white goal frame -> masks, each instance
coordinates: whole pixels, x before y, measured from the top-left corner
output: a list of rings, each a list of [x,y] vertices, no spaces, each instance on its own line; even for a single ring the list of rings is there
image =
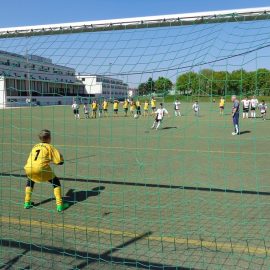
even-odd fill
[[[92,21],[77,22],[73,23],[52,24],[46,25],[24,26],[18,27],[0,28],[0,38],[8,38],[24,36],[46,35],[63,34],[71,33],[92,32],[102,31],[121,30],[145,28],[160,27],[175,26],[199,24],[210,23],[235,22],[238,21],[265,20],[270,19],[270,7],[262,7],[258,8],[254,8],[230,10],[189,13],[168,15],[141,17],[117,19]]]

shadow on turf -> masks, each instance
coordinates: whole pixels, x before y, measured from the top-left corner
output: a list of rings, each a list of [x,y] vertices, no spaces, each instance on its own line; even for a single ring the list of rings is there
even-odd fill
[[[165,264],[142,260],[138,259],[131,259],[118,256],[120,255],[113,256],[113,252],[118,252],[122,249],[142,239],[147,237],[153,233],[148,232],[138,236],[127,241],[122,244],[112,248],[105,252],[101,254],[92,253],[88,252],[71,249],[65,247],[59,248],[53,246],[45,245],[41,245],[33,243],[28,243],[17,241],[5,239],[0,239],[0,246],[9,248],[24,249],[23,253],[6,263],[4,263],[4,269],[13,269],[14,264],[29,251],[34,252],[39,252],[42,254],[71,257],[75,259],[79,258],[80,261],[83,260],[79,265],[70,265],[70,270],[75,269],[89,269],[89,264],[102,262],[100,263],[106,264],[107,263],[109,267],[118,265],[124,267],[133,267],[137,269],[160,270],[160,269],[167,270],[196,270],[193,268],[187,268],[179,266],[163,265]],[[31,266],[34,267],[35,265]]]
[[[165,127],[161,128],[162,130],[173,129],[177,129],[177,127],[175,126],[168,126],[170,127]]]
[[[76,189],[71,189],[68,191],[63,199],[64,199],[64,201],[68,202],[70,206],[74,205],[77,203],[87,200],[90,197],[97,196],[106,188],[103,186],[98,186],[100,187],[96,187],[91,190],[77,191],[74,190]]]
[[[175,185],[161,184],[133,182],[119,181],[100,180],[92,179],[91,180],[87,179],[78,179],[61,177],[63,178],[60,178],[66,181],[73,181],[89,183],[106,184],[114,185],[133,186],[141,187],[156,188],[174,189],[185,190],[203,191],[210,192],[232,193],[240,194],[257,195],[265,195],[269,196],[270,192],[265,191],[243,190],[225,189],[219,188],[199,187],[187,186]],[[18,174],[12,174],[0,173],[0,176],[16,177],[21,178],[19,177],[24,177],[24,175]]]
[[[64,201],[69,203],[69,207],[70,207],[78,203],[86,200],[90,197],[97,196],[101,193],[101,191],[105,189],[105,187],[103,186],[98,186],[100,187],[96,187],[91,190],[76,191],[75,189],[70,189],[63,198]],[[56,199],[52,198],[50,198],[34,204],[35,207],[38,206],[45,204]]]
[[[246,131],[242,131],[241,130],[240,135],[248,134],[252,132],[248,130]]]

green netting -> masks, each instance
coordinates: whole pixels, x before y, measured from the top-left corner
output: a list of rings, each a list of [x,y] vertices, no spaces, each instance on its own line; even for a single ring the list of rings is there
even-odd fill
[[[195,24],[188,26],[174,26],[87,33],[78,33],[0,38],[0,76],[1,114],[1,148],[0,163],[1,194],[0,269],[269,269],[270,230],[269,221],[270,215],[269,152],[270,128],[268,119],[264,122],[257,107],[256,117],[242,120],[242,102],[240,113],[240,136],[232,136],[231,95],[235,93],[240,101],[246,96],[256,95],[259,102],[269,102],[270,82],[269,60],[270,34],[270,19],[219,23],[219,17],[215,23]],[[63,155],[66,163],[62,166],[51,165],[61,182],[63,198],[71,206],[61,213],[57,213],[52,186],[47,183],[36,184],[32,196],[34,207],[24,210],[25,187],[27,178],[23,169],[32,147],[39,141],[37,136],[41,129],[49,129],[52,134],[52,143]],[[133,89],[133,102],[140,101],[143,114],[145,101],[149,100],[149,115],[136,117],[128,111],[128,116],[124,117],[123,100],[129,97],[125,87]],[[152,130],[151,97],[156,97],[157,108],[162,101],[169,114],[163,120],[159,130]],[[101,103],[107,98],[109,102],[108,115],[102,114],[94,118],[85,119],[83,105],[91,106],[94,99]],[[93,75],[107,77],[102,94],[95,96],[92,92],[86,93],[85,87],[93,90],[99,84],[81,80]],[[80,105],[80,120],[75,120],[71,106],[74,100]],[[219,103],[221,95],[225,97],[225,114],[220,115]],[[112,88],[111,80],[122,80],[124,89]],[[192,105],[197,100],[200,106],[199,117],[194,116]],[[181,116],[175,116],[174,102],[179,99]],[[117,116],[113,110],[113,99],[119,99],[119,110]],[[62,66],[71,68],[64,75]],[[48,71],[49,60],[43,58],[50,58],[53,64]]]

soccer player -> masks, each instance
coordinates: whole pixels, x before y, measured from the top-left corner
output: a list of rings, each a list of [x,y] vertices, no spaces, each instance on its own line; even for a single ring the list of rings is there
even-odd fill
[[[240,135],[239,126],[239,110],[240,104],[235,95],[234,94],[231,98],[231,99],[233,103],[232,112],[232,116],[234,128],[235,129],[233,133],[232,131],[232,135]]]
[[[174,106],[175,116],[181,116],[180,109],[180,104],[181,104],[179,100],[177,98],[174,103]]]
[[[224,112],[225,100],[222,96],[220,99],[219,106],[220,111],[220,115],[224,115]]]
[[[262,102],[258,105],[259,111],[260,109],[261,116],[263,120],[266,120],[266,117],[267,105],[266,105],[264,100],[262,100]]]
[[[89,119],[89,107],[87,103],[85,103],[83,107],[84,111],[85,119]]]
[[[24,167],[26,174],[28,178],[25,190],[25,197],[24,208],[28,209],[35,205],[32,203],[31,198],[35,183],[47,182],[51,183],[54,189],[54,195],[56,199],[57,211],[61,212],[70,206],[68,203],[64,203],[61,194],[61,186],[59,178],[55,175],[49,164],[52,162],[57,165],[61,165],[65,163],[63,157],[57,149],[51,145],[51,134],[49,130],[43,129],[39,134],[40,143],[36,144],[32,149],[27,161],[26,165]]]
[[[154,129],[154,127],[157,131],[166,113],[168,116],[168,112],[164,107],[163,109],[163,105],[164,104],[160,103],[160,108],[155,111],[156,117],[155,115],[155,120],[151,128]]]
[[[147,100],[145,100],[144,105],[144,117],[145,117],[149,115],[149,101]]]
[[[75,100],[72,105],[72,107],[75,119],[80,119],[79,110],[79,106]]]
[[[98,105],[99,114],[99,118],[101,118],[102,117],[103,107],[101,102],[99,102]]]
[[[248,97],[244,97],[246,98],[241,101],[243,105],[243,119],[246,118],[250,117],[249,116],[250,100],[249,101]]]
[[[117,99],[114,99],[113,108],[115,116],[118,116],[118,112],[119,102]]]
[[[108,118],[108,108],[109,104],[107,100],[105,98],[102,105],[103,106],[104,116],[107,116]]]
[[[131,115],[133,115],[136,109],[136,104],[132,99],[130,102],[130,111]]]
[[[195,101],[195,102],[192,107],[193,111],[194,111],[194,115],[198,117],[199,117],[200,105],[199,107],[198,101]]]
[[[96,118],[97,117],[97,113],[98,105],[96,100],[93,100],[92,105],[92,118]]]
[[[125,112],[125,117],[127,117],[128,109],[128,105],[129,103],[127,99],[125,99],[123,104],[124,114]]]
[[[258,101],[258,100],[254,95],[250,101],[251,119],[252,118],[256,118],[256,110],[259,102]]]
[[[137,100],[136,103],[136,109],[137,113],[136,111],[137,115],[141,115],[141,104],[139,100]]]
[[[152,115],[154,115],[156,110],[156,100],[153,96],[151,99],[151,103]]]

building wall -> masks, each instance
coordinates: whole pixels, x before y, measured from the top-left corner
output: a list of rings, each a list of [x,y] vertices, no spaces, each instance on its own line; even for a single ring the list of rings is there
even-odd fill
[[[26,57],[21,55],[14,54],[2,51],[0,51],[0,74],[9,77],[17,77],[27,79],[45,80],[49,80],[59,82],[65,82],[74,83],[76,80],[75,74],[75,70],[71,68],[58,65],[52,63],[51,59],[44,58],[39,56],[30,55]]]
[[[0,108],[4,108],[6,104],[6,96],[5,85],[5,81],[3,77],[0,77]]]
[[[5,78],[5,82],[7,96],[31,96],[29,95],[36,96],[43,96],[60,95],[65,96],[84,95],[85,93],[84,85],[79,83],[74,84],[70,83],[61,83],[48,81],[30,80],[30,81],[22,79],[14,78]]]
[[[128,85],[126,84],[121,80],[116,79],[108,77],[95,75],[91,75],[93,76],[77,76],[78,79],[82,81],[85,85],[86,92],[89,94],[97,96],[102,96],[108,98],[124,98],[128,96]]]
[[[25,107],[30,105],[35,106],[39,105],[42,106],[63,105],[71,105],[73,101],[74,97],[72,96],[65,96],[51,97],[47,96],[41,97],[43,96],[32,97],[32,98],[31,102],[27,97],[18,96],[15,96],[11,97],[7,97],[4,108]]]

